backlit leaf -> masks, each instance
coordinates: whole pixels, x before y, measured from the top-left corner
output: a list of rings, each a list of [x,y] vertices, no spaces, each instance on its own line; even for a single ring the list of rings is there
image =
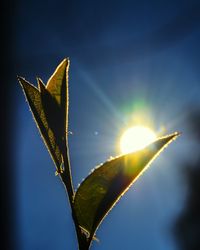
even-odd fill
[[[47,119],[49,128],[51,129],[54,135],[56,144],[59,148],[62,153],[64,153],[65,146],[66,128],[66,122],[65,124],[66,118],[66,114],[62,112],[61,106],[59,105],[58,104],[55,98],[54,99],[39,78],[38,82],[40,93],[41,91],[41,96],[42,104],[45,115]]]
[[[67,154],[66,146],[67,148],[67,142],[66,138],[67,136],[68,114],[68,77],[69,59],[64,59],[59,65],[53,74],[50,78],[46,87],[43,83],[42,80],[38,78],[38,89],[32,85],[24,79],[20,77],[18,78],[21,84],[38,127],[44,141],[53,159],[58,170],[60,170],[63,160],[62,154]]]
[[[65,136],[69,136],[67,135],[68,127],[68,107],[69,103],[68,99],[68,80],[69,60],[70,59],[66,58],[59,64],[54,73],[50,78],[47,83],[47,84],[46,88],[56,101],[58,104],[61,110],[62,116],[63,116],[59,126],[63,126]]]
[[[62,104],[66,105],[67,104],[68,106],[68,94],[67,92],[68,88],[67,83],[68,85],[68,75],[69,63],[69,59],[67,58],[60,63],[53,74],[48,81],[46,87],[47,89],[56,100],[61,107]]]
[[[54,134],[52,130],[49,126],[47,118],[44,110],[40,91],[35,87],[24,79],[20,77],[18,78],[21,84],[28,102],[34,118],[39,130],[46,145],[54,161],[57,168],[59,169],[60,165],[61,165],[62,161],[61,153],[57,144],[56,143],[56,139]]]
[[[144,171],[149,165],[160,153],[164,148],[178,136],[178,133],[174,133],[174,134],[161,138],[151,144],[144,149],[136,152],[123,155],[111,160],[106,162],[98,167],[82,182],[77,191],[75,195],[74,206],[79,225],[82,228],[90,235],[90,240],[91,240],[96,230],[101,222],[107,214],[112,208],[120,198],[128,189],[133,183]]]

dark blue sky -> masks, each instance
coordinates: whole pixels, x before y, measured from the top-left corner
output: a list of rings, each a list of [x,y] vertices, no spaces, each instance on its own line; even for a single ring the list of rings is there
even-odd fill
[[[51,1],[21,1],[17,2],[14,21],[15,34],[14,38],[16,62],[15,68],[17,73],[35,84],[35,77],[39,76],[46,82],[60,61],[67,56],[71,61],[69,77],[70,102],[69,129],[74,133],[69,138],[73,179],[76,187],[94,166],[119,153],[117,149],[119,137],[124,128],[128,127],[133,119],[139,119],[144,122],[151,122],[156,130],[165,132],[182,131],[183,135],[161,155],[147,172],[134,185],[111,212],[97,232],[100,243],[94,242],[92,249],[114,250],[173,250],[177,247],[171,231],[174,221],[184,205],[185,190],[181,175],[181,165],[195,155],[195,142],[192,138],[188,126],[187,116],[192,106],[200,106],[200,45],[200,1]],[[55,169],[37,130],[19,87],[16,86],[17,108],[16,153],[18,212],[18,232],[21,250],[53,250],[76,249],[74,232],[67,201],[63,187],[58,178],[54,176]]]

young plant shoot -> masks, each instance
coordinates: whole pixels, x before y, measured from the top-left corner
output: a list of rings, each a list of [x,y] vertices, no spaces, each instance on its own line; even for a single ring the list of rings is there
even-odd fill
[[[122,142],[124,151],[122,155],[107,161],[94,169],[79,186],[76,192],[74,190],[71,174],[70,157],[68,147],[68,108],[69,104],[68,87],[68,81],[69,59],[65,58],[59,65],[48,81],[46,85],[38,77],[38,89],[23,78],[18,77],[33,116],[43,140],[56,167],[56,175],[58,175],[63,183],[68,195],[77,236],[79,250],[88,250],[92,242],[95,238],[95,234],[98,228],[109,212],[130,187],[156,158],[179,134],[178,132],[159,138],[151,138],[149,145],[137,151],[130,152],[127,148],[127,144],[126,140]],[[135,140],[133,135],[130,140]]]

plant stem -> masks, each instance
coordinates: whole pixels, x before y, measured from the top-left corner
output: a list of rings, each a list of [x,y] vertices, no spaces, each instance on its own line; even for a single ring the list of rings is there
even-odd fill
[[[70,164],[68,155],[64,154],[63,153],[64,168],[63,172],[60,173],[60,176],[63,183],[65,187],[68,194],[68,196],[70,203],[71,207],[73,207],[74,190],[72,181],[71,172]]]
[[[79,248],[79,250],[89,250],[90,245],[91,241],[88,241],[88,240],[85,234],[84,234],[79,226],[74,208],[73,201],[74,203],[74,191],[72,179],[70,163],[68,148],[67,143],[65,144],[65,148],[63,151],[64,170],[60,173],[60,177],[62,181],[68,195],[69,200],[71,208],[73,221],[75,226],[77,237]]]

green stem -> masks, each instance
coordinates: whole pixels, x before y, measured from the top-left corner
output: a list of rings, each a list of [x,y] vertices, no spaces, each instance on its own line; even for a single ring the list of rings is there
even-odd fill
[[[66,191],[67,192],[71,208],[73,221],[75,226],[77,237],[79,248],[79,250],[89,250],[90,244],[92,242],[88,240],[85,234],[84,234],[79,226],[74,208],[73,201],[74,203],[74,191],[72,179],[70,163],[69,156],[68,147],[66,143],[65,149],[63,151],[64,170],[60,173],[60,177],[65,187]]]
[[[63,183],[65,187],[68,194],[69,199],[71,207],[72,209],[73,205],[74,191],[72,180],[71,174],[71,170],[70,165],[68,154],[63,154],[64,168],[63,172],[60,173],[60,176]]]

